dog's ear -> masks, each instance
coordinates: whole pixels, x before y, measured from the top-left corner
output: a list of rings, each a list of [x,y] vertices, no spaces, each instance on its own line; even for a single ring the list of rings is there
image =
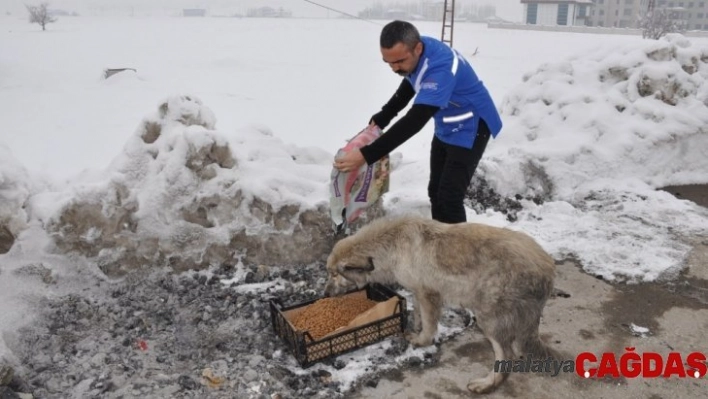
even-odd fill
[[[345,265],[342,267],[342,271],[345,272],[370,272],[374,270],[375,268],[373,262],[373,258],[368,256],[367,261],[367,265],[362,266],[354,265]]]

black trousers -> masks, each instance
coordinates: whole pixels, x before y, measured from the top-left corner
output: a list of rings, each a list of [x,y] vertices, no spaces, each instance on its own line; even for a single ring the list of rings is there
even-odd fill
[[[434,136],[431,146],[430,167],[430,178],[428,188],[428,193],[431,204],[432,218],[445,223],[455,223],[466,222],[466,216],[463,202],[465,193],[471,181],[473,175],[484,152],[490,137],[490,130],[484,121],[480,119],[477,136],[471,149],[465,148],[444,143]]]

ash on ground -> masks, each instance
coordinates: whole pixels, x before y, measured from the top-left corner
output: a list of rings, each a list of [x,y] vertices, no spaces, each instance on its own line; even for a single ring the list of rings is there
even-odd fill
[[[484,178],[475,176],[467,189],[464,202],[466,206],[472,209],[478,214],[483,214],[489,209],[499,212],[505,215],[508,221],[513,222],[518,220],[517,213],[523,210],[522,200],[526,200],[531,201],[539,205],[545,201],[544,196],[539,194],[523,196],[517,193],[514,197],[506,197],[497,193]]]
[[[269,300],[277,297],[287,305],[300,303],[321,297],[326,277],[323,264],[313,264],[299,267],[237,267],[225,265],[208,271],[176,273],[169,270],[152,271],[150,275],[131,274],[122,281],[113,283],[99,295],[74,295],[45,299],[37,321],[21,329],[12,351],[22,364],[14,366],[14,378],[1,387],[9,395],[18,392],[31,393],[34,398],[341,398],[363,384],[374,387],[383,373],[390,370],[433,365],[438,359],[437,347],[412,349],[400,335],[365,348],[324,361],[306,369],[300,368],[286,346],[272,331]],[[445,311],[439,341],[454,336],[470,323],[469,313]],[[408,298],[410,293],[392,287]]]

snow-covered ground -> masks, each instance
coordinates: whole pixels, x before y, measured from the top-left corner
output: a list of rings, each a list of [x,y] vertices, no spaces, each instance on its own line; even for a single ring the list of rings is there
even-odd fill
[[[0,354],[11,356],[4,342],[18,342],[13,332],[34,313],[43,297],[60,298],[69,293],[99,294],[105,265],[132,252],[145,259],[159,252],[219,264],[234,232],[246,225],[250,234],[269,232],[280,209],[286,231],[305,212],[326,209],[332,156],[392,94],[400,81],[381,60],[378,48],[379,25],[351,20],[183,18],[63,18],[43,32],[23,19],[3,17],[0,45],[0,224],[17,237],[11,252],[0,256]],[[639,37],[497,30],[474,24],[456,24],[455,47],[470,60],[502,111],[504,130],[489,146],[476,175],[502,196],[519,199],[522,206],[512,222],[500,209],[468,210],[468,220],[528,231],[556,258],[575,257],[588,272],[607,278],[635,281],[669,278],[681,269],[689,247],[680,238],[707,231],[707,211],[658,189],[663,186],[708,182],[708,39],[643,40]],[[390,190],[383,203],[389,213],[427,212],[428,147],[433,127],[428,126],[393,156]],[[372,354],[363,350],[350,368],[330,369],[334,380],[346,385],[366,372],[354,365],[366,363]],[[421,33],[439,36],[439,23],[419,23]],[[105,68],[136,68],[103,80]],[[77,241],[63,239],[82,228]],[[293,247],[305,253],[313,248],[299,244]],[[287,262],[270,266],[287,269]]]

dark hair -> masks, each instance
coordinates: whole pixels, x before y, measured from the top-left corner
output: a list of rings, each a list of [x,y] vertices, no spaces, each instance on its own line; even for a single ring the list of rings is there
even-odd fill
[[[382,48],[389,49],[400,43],[404,44],[411,50],[421,41],[419,32],[411,23],[404,21],[396,20],[385,25],[381,32],[380,41],[380,45]]]

